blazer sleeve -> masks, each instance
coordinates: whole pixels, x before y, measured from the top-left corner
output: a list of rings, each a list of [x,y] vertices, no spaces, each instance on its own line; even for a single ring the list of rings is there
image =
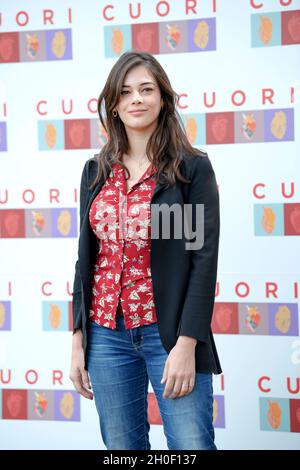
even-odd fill
[[[73,335],[76,330],[82,328],[82,316],[81,312],[82,306],[81,281],[80,271],[79,266],[79,240],[78,243],[78,256],[77,260],[75,264],[75,274],[73,283],[72,304],[73,328]],[[88,160],[84,166],[81,177],[80,188],[80,231],[81,233],[83,218],[84,214],[88,197],[88,186],[87,188],[88,180]]]
[[[192,226],[194,230],[196,215],[195,211],[196,204],[204,204],[204,241],[202,247],[195,250],[191,250],[191,262],[190,273],[180,321],[177,333],[179,335],[190,336],[204,342],[208,343],[214,304],[217,272],[220,225],[219,193],[215,175],[211,162],[207,154],[204,156],[195,157],[195,164],[192,173],[188,197],[188,203],[192,205]]]

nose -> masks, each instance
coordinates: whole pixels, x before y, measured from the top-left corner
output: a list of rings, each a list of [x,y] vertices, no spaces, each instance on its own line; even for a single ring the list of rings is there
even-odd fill
[[[140,91],[134,91],[133,94],[133,102],[140,101],[141,103],[142,99],[142,98],[139,92]]]

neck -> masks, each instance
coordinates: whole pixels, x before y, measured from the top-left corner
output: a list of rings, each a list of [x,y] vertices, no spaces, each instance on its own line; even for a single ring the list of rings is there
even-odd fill
[[[128,142],[128,151],[127,156],[132,159],[137,161],[146,157],[146,150],[147,144],[156,127],[156,123],[155,122],[148,127],[143,129],[133,128],[128,128],[126,125],[126,130]]]

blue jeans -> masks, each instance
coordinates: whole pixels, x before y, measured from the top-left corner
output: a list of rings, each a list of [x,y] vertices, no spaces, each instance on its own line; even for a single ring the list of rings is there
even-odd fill
[[[125,329],[123,315],[117,315],[117,328],[113,330],[99,325],[94,322],[88,321],[87,366],[100,423],[100,430],[106,449],[127,450],[151,449],[148,435],[150,427],[147,418],[147,401],[149,378],[157,400],[167,441],[168,449],[185,450],[217,450],[214,441],[213,412],[213,396],[212,373],[196,373],[194,389],[187,395],[175,398],[163,398],[163,393],[166,383],[160,384],[168,355],[161,342],[157,323],[141,326],[129,330]]]

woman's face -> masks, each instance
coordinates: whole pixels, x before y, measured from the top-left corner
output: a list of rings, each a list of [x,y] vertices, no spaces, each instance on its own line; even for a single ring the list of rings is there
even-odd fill
[[[163,102],[158,84],[155,79],[145,67],[141,65],[136,67],[128,72],[125,77],[119,101],[116,107],[120,118],[123,121],[125,128],[144,130],[150,127],[156,127],[157,121]],[[130,113],[134,110],[145,110],[138,114]]]

